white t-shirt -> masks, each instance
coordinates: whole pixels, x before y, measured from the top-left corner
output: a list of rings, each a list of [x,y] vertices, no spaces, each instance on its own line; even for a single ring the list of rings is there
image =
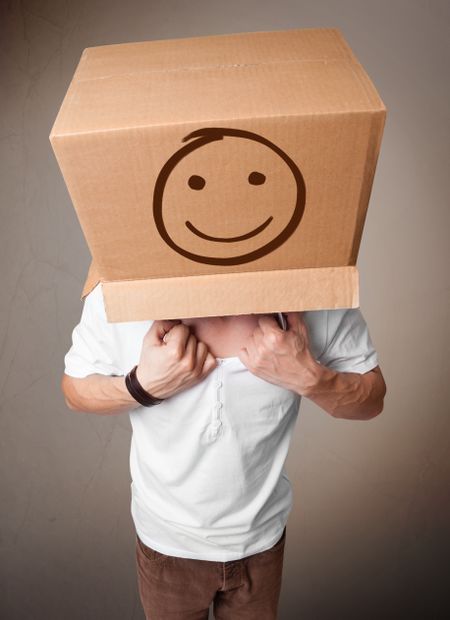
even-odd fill
[[[130,460],[131,484],[131,511],[137,534],[145,544],[164,554],[224,562],[238,559],[270,548],[281,536],[292,505],[292,491],[284,466],[301,399],[299,395],[254,376],[236,357],[218,358],[218,366],[201,382],[151,408],[137,407],[129,412],[132,429]],[[153,321],[107,323],[100,284],[85,298],[81,320],[72,333],[72,346],[65,357],[65,374],[80,378],[95,373],[107,375],[125,375],[139,360],[143,338]],[[320,363],[339,371],[365,373],[378,365],[377,356],[360,309],[308,311],[303,315],[308,328],[311,350]]]

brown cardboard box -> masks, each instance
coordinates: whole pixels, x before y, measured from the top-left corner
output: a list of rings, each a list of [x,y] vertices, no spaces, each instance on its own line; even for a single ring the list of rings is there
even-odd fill
[[[293,29],[285,31],[259,32],[112,45],[85,49],[49,137],[93,258],[82,296],[101,280],[109,322],[349,307],[358,306],[358,276],[356,262],[387,110],[372,83],[337,29]]]

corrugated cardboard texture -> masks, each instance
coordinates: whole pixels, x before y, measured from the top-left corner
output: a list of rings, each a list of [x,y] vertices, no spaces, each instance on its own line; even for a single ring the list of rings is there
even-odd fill
[[[281,312],[316,309],[320,305],[328,308],[355,307],[359,305],[358,288],[358,273],[356,267],[339,267],[337,268],[307,269],[292,270],[280,273],[276,271],[203,276],[171,278],[162,282],[158,279],[117,282],[109,282],[102,284],[106,310],[110,321],[117,322],[136,320],[184,318],[188,317]],[[236,311],[236,297],[239,291],[243,293],[238,313]]]
[[[198,308],[189,311],[175,295],[172,283],[205,276],[235,284],[236,288],[208,287],[217,297],[212,305],[219,314],[240,313],[254,303],[252,312],[264,311],[250,292],[256,271],[267,284],[272,270],[280,281],[298,281],[292,272],[319,269],[322,295],[310,294],[317,307],[344,307],[349,298],[346,289],[331,302],[325,288],[336,290],[328,268],[355,266],[385,121],[386,109],[369,78],[337,29],[294,30],[250,33],[105,46],[85,50],[54,125],[50,138],[95,264],[86,281],[83,296],[98,282],[114,283],[108,296],[108,319],[124,314],[124,306],[129,304],[128,318],[142,314],[142,297],[131,296],[130,281],[138,281],[137,291],[161,289],[159,315],[198,316]],[[322,274],[329,273],[331,281],[326,285]],[[122,291],[130,291],[127,302]],[[304,308],[299,294],[299,311]],[[151,304],[146,312],[157,311]]]
[[[192,123],[262,117],[384,110],[383,103],[369,78],[337,29],[293,29],[285,31],[244,33],[104,46],[85,49],[52,131],[54,137],[74,134],[182,123]]]

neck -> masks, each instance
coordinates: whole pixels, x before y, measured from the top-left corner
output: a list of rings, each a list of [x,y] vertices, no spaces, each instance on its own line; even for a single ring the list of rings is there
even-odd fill
[[[209,317],[182,319],[182,323],[190,327],[191,331],[197,339],[205,343],[213,355],[217,357],[224,357],[235,356],[256,326],[257,320],[256,315],[244,315],[240,316],[231,316]]]

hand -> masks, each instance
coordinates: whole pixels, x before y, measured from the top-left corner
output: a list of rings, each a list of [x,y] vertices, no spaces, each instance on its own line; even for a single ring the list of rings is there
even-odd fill
[[[144,389],[157,398],[167,398],[198,383],[216,367],[217,363],[205,344],[197,339],[190,331],[189,327],[178,321],[154,321],[151,327],[144,337],[142,346],[140,359],[136,373],[137,379]]]
[[[289,389],[301,395],[307,393],[314,381],[320,367],[310,351],[308,335],[306,326],[300,312],[287,313],[288,331],[282,331],[273,317],[263,316],[257,321],[259,325],[248,339],[239,354],[239,359],[252,373],[272,383]]]

